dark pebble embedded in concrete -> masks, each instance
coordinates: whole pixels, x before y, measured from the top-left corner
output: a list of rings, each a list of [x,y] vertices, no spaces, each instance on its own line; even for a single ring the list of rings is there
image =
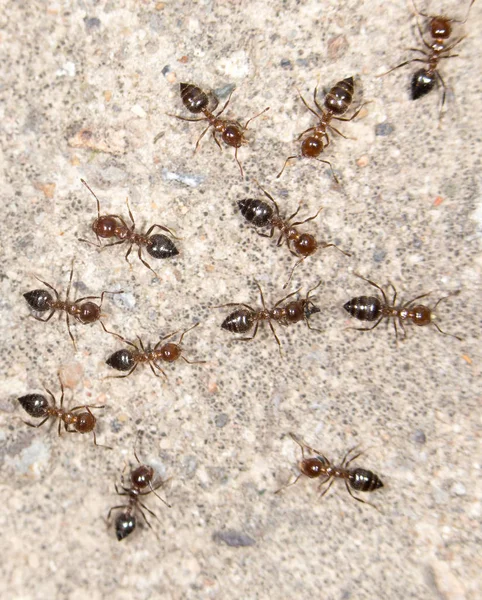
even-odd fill
[[[426,437],[425,433],[422,430],[418,429],[413,433],[412,438],[415,443],[421,444],[421,445],[426,443]]]
[[[381,249],[376,249],[373,254],[373,260],[376,262],[382,262],[385,258],[387,254],[387,253],[385,250]]]
[[[394,130],[395,129],[393,125],[388,122],[383,122],[385,123],[380,123],[376,125],[375,130],[375,135],[378,136],[387,136],[391,134]]]
[[[171,69],[170,65],[165,65],[161,71],[161,72],[165,77],[171,70]]]
[[[92,31],[98,29],[100,29],[101,25],[101,22],[99,18],[94,17],[92,18],[85,18],[84,21],[85,27],[87,31]]]
[[[215,542],[223,542],[231,547],[241,547],[252,546],[256,544],[255,540],[248,535],[238,531],[234,530],[227,530],[223,531],[218,531],[214,533],[212,537]]]
[[[290,69],[290,71],[293,67],[293,66],[290,60],[286,59],[282,59],[280,62],[280,66],[285,69]]]
[[[223,428],[227,423],[229,418],[228,417],[225,413],[221,413],[215,417],[215,423],[216,427],[221,428]]]

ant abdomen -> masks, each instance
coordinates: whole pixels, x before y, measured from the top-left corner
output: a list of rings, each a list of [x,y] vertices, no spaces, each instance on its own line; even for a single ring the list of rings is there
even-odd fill
[[[435,72],[428,71],[427,69],[422,68],[414,73],[412,77],[411,84],[411,96],[412,100],[419,99],[427,94],[435,87],[437,80]]]
[[[200,113],[209,106],[209,97],[202,89],[192,84],[180,83],[180,88],[181,98],[184,105],[189,111],[195,114]]]
[[[156,234],[151,236],[150,235],[146,248],[147,252],[154,258],[161,259],[170,258],[179,254],[178,250],[174,244],[171,239],[164,235],[160,234]]]
[[[339,82],[331,88],[325,98],[324,103],[326,109],[335,115],[342,115],[347,111],[353,99],[354,87],[354,80],[352,76]]]
[[[123,512],[118,515],[115,521],[115,531],[118,542],[122,540],[132,533],[136,527],[136,519],[134,515],[129,512]]]
[[[360,296],[349,301],[344,305],[344,309],[352,316],[357,319],[363,321],[374,321],[380,318],[382,307],[380,300],[376,297]]]
[[[273,209],[265,202],[255,199],[246,199],[244,200],[238,201],[238,206],[242,215],[251,223],[255,226],[260,227],[270,226],[273,216]]]
[[[357,468],[350,471],[348,480],[352,488],[358,491],[369,492],[381,488],[384,484],[377,475],[370,471],[361,468]]]
[[[43,396],[39,394],[29,394],[17,399],[22,407],[30,416],[38,418],[42,417],[47,415],[47,409],[49,406],[48,400]]]
[[[35,310],[40,312],[44,312],[51,309],[54,300],[51,294],[45,290],[38,289],[22,294],[31,308]]]
[[[132,352],[126,349],[122,349],[115,352],[106,360],[106,364],[115,369],[121,371],[130,371],[134,367],[135,363],[134,357]]]
[[[252,312],[246,309],[239,309],[234,311],[226,317],[221,326],[224,329],[233,333],[245,333],[249,331],[253,325],[254,320]]]

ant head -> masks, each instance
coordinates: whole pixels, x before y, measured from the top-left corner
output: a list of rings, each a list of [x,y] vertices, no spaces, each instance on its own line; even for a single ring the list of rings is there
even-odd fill
[[[177,360],[181,355],[181,350],[180,346],[174,343],[170,342],[163,345],[158,351],[160,356],[163,361],[168,362],[173,362]]]
[[[106,364],[115,369],[121,371],[129,371],[133,368],[135,364],[134,357],[132,352],[126,349],[122,349],[113,353],[106,361]]]
[[[53,297],[48,291],[39,289],[24,293],[24,297],[30,306],[30,307],[37,311],[42,312],[50,310],[53,302]]]
[[[154,469],[147,465],[141,465],[131,472],[131,481],[133,486],[142,489],[148,487],[151,483],[153,479],[154,475]]]
[[[286,316],[286,320],[290,323],[296,323],[300,321],[304,318],[305,312],[305,300],[299,299],[288,303],[284,308]]]
[[[433,17],[430,22],[430,33],[433,39],[448,39],[452,32],[452,27],[450,23],[450,20],[444,17]]]
[[[123,512],[118,515],[115,522],[115,530],[118,541],[122,540],[133,532],[136,527],[136,520],[135,516],[127,512]]]
[[[86,324],[92,323],[99,320],[101,310],[99,306],[93,302],[83,302],[79,307],[78,319],[81,323]]]
[[[422,305],[417,305],[410,308],[410,317],[412,321],[415,325],[423,326],[429,325],[432,321],[432,312],[430,308],[426,306]]]
[[[30,416],[38,418],[46,415],[49,404],[47,399],[43,396],[39,394],[29,394],[17,399],[22,407]]]
[[[92,229],[97,236],[101,238],[110,238],[115,236],[115,231],[118,225],[117,221],[115,217],[105,215],[107,216],[101,216],[96,219],[92,225]]]
[[[325,474],[327,465],[324,459],[320,457],[310,457],[312,458],[303,459],[300,463],[300,469],[302,473],[306,476],[310,478],[316,478],[324,474]]]
[[[209,96],[198,87],[191,84],[184,83],[180,83],[180,88],[181,98],[184,105],[189,111],[196,114],[201,112],[208,107],[209,101]]]
[[[96,419],[92,413],[85,411],[87,412],[82,412],[76,415],[76,420],[74,426],[75,430],[81,433],[88,433],[92,431],[95,427],[96,423]]]
[[[311,135],[304,139],[301,145],[301,153],[303,157],[312,158],[319,156],[323,150],[324,146],[322,141],[317,137]]]
[[[318,244],[315,239],[311,234],[304,233],[299,235],[297,239],[293,240],[293,245],[296,253],[303,257],[309,256],[315,252],[318,246]]]
[[[244,141],[244,131],[241,126],[237,123],[231,123],[226,126],[222,132],[222,138],[225,143],[230,146],[237,148],[241,147]]]

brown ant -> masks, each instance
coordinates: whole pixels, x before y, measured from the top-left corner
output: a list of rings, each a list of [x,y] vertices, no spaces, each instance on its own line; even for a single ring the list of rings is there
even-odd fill
[[[136,527],[136,521],[135,512],[139,511],[148,527],[152,530],[152,527],[142,509],[143,509],[158,520],[157,515],[141,502],[140,497],[152,493],[164,503],[168,508],[172,507],[155,491],[166,484],[168,480],[159,479],[155,484],[156,475],[152,467],[141,463],[134,447],[134,455],[140,466],[131,471],[129,487],[126,487],[124,483],[124,473],[122,473],[121,480],[121,487],[124,492],[120,492],[116,482],[115,487],[116,493],[120,496],[128,496],[127,504],[115,506],[109,510],[107,518],[109,520],[113,510],[124,509],[116,518],[115,523],[115,531],[118,542],[122,540],[132,533]]]
[[[299,232],[296,227],[317,218],[323,208],[320,208],[316,214],[300,222],[291,222],[299,212],[301,204],[295,212],[286,219],[280,216],[278,205],[272,196],[258,184],[261,190],[274,205],[274,209],[266,202],[256,199],[246,199],[238,202],[238,206],[243,216],[256,227],[270,227],[269,234],[258,232],[259,236],[272,238],[276,228],[280,233],[277,243],[279,247],[285,241],[290,252],[299,259],[292,269],[288,280],[283,287],[284,290],[291,280],[295,269],[308,257],[315,253],[318,248],[323,248],[333,247],[348,257],[352,256],[332,243],[324,242],[317,242],[313,235]]]
[[[301,142],[301,155],[288,156],[277,178],[281,176],[288,162],[293,159],[300,158],[313,158],[321,162],[329,165],[333,178],[337,184],[338,180],[329,161],[318,158],[319,156],[330,143],[330,139],[327,131],[328,129],[347,139],[347,137],[331,125],[332,119],[343,121],[352,121],[359,113],[364,105],[360,105],[353,115],[349,118],[342,118],[342,115],[346,113],[352,102],[354,90],[354,80],[352,76],[336,83],[325,96],[323,106],[320,106],[317,100],[317,95],[318,85],[314,91],[314,103],[319,112],[309,106],[303,97],[300,92],[298,92],[302,101],[306,107],[319,121],[317,125],[309,128],[303,132],[298,136],[298,141],[309,132],[312,132]]]
[[[262,290],[257,280],[256,285],[259,291],[263,308],[261,309],[255,309],[248,305],[243,303],[229,303],[213,307],[214,308],[233,306],[243,307],[234,311],[226,317],[221,326],[224,329],[233,333],[246,333],[254,327],[253,333],[250,337],[242,338],[237,338],[237,341],[252,341],[256,336],[260,322],[267,321],[281,351],[281,344],[272,323],[273,321],[282,326],[286,326],[297,323],[303,320],[310,330],[322,332],[322,330],[312,327],[309,321],[309,317],[314,314],[321,311],[310,299],[310,294],[321,285],[321,281],[314,287],[309,290],[304,298],[300,298],[289,302],[283,306],[279,306],[289,298],[299,293],[300,288],[284,297],[274,305],[273,309],[267,309]]]
[[[92,225],[92,229],[97,237],[98,245],[92,242],[84,239],[78,240],[90,244],[102,249],[127,242],[129,247],[125,256],[125,260],[130,264],[128,258],[134,245],[138,245],[138,256],[141,262],[158,278],[157,274],[146,261],[142,258],[142,248],[145,247],[149,255],[157,259],[172,258],[180,253],[170,238],[162,234],[150,235],[156,227],[163,231],[168,232],[173,238],[178,239],[171,230],[164,226],[157,224],[152,225],[145,234],[140,234],[135,232],[135,222],[127,198],[126,202],[128,211],[132,224],[129,228],[122,217],[118,215],[100,215],[100,204],[99,200],[93,191],[82,178],[81,181],[94,197],[97,203],[97,211],[98,215]],[[101,239],[117,239],[119,240],[102,246]]]
[[[389,284],[393,290],[394,294],[390,305],[386,294],[382,287],[370,280],[365,278],[360,275],[355,273],[356,276],[365,281],[380,291],[383,298],[383,303],[378,297],[362,296],[356,297],[347,302],[343,307],[350,315],[359,320],[368,322],[377,321],[372,327],[362,328],[352,328],[361,331],[369,331],[377,327],[384,318],[393,318],[393,322],[395,331],[396,338],[398,339],[397,321],[402,330],[405,338],[406,334],[404,326],[404,322],[411,322],[415,325],[420,326],[427,326],[431,324],[442,334],[450,336],[462,341],[460,337],[443,331],[434,321],[435,316],[434,312],[441,301],[459,294],[460,290],[454,292],[439,299],[432,309],[422,304],[413,304],[417,301],[429,295],[431,292],[423,294],[405,303],[400,306],[396,306],[397,292],[393,284]]]
[[[55,295],[55,300],[49,291],[42,289],[36,289],[28,292],[23,295],[30,307],[35,311],[41,313],[50,311],[50,313],[45,319],[35,315],[31,315],[39,321],[48,322],[56,311],[64,311],[66,316],[66,322],[69,335],[76,350],[76,344],[70,328],[70,316],[82,324],[88,324],[99,321],[106,332],[107,331],[101,319],[101,312],[104,296],[107,294],[119,294],[124,292],[122,290],[113,292],[103,291],[100,296],[88,296],[77,299],[72,302],[69,298],[74,269],[73,264],[72,265],[65,301],[61,300],[56,289],[46,282],[37,277],[38,280],[53,291]],[[99,305],[89,300],[100,299]]]
[[[112,332],[107,332],[114,335],[127,344],[135,349],[135,351],[127,349],[118,350],[111,355],[105,362],[111,367],[119,371],[129,371],[124,375],[114,376],[120,378],[128,377],[137,367],[141,363],[148,363],[155,376],[160,377],[155,368],[167,379],[167,375],[158,363],[161,361],[170,363],[176,361],[180,358],[189,364],[204,364],[206,361],[191,361],[182,355],[182,351],[181,344],[185,334],[197,327],[199,323],[196,324],[185,330],[181,334],[179,342],[175,343],[171,342],[163,343],[163,341],[176,335],[180,332],[176,331],[160,339],[158,343],[152,349],[144,347],[142,340],[138,337],[138,345]]]
[[[446,87],[443,79],[438,69],[439,64],[441,60],[460,56],[456,54],[447,54],[461,42],[466,36],[461,37],[450,45],[446,45],[452,34],[452,28],[451,23],[466,23],[471,8],[475,0],[471,0],[466,17],[461,21],[441,16],[432,16],[418,11],[414,1],[412,0],[414,10],[416,14],[417,26],[421,39],[426,49],[416,48],[409,48],[410,51],[422,53],[425,58],[415,58],[407,60],[392,68],[378,77],[384,76],[399,68],[415,62],[425,63],[425,66],[414,73],[411,80],[411,99],[415,100],[428,94],[435,86],[438,80],[443,90],[440,116],[444,105],[446,96]],[[421,16],[429,19],[428,26],[431,38],[431,42],[426,41],[417,16]]]
[[[296,484],[303,474],[311,479],[324,477],[320,484],[320,490],[326,483],[330,482],[328,486],[321,492],[320,499],[328,492],[336,478],[343,479],[347,490],[351,497],[360,502],[370,505],[378,510],[376,506],[354,495],[350,488],[359,492],[371,492],[384,486],[384,484],[376,474],[371,471],[360,468],[351,469],[347,467],[357,458],[361,456],[364,452],[359,452],[348,459],[349,456],[357,447],[352,448],[346,453],[340,466],[335,466],[319,451],[307,445],[294,434],[290,433],[291,438],[300,446],[302,453],[302,459],[299,464],[300,473],[294,481],[277,490],[275,493],[278,493],[284,489]],[[313,454],[317,456],[306,458],[305,456],[305,451]]]
[[[209,102],[209,98],[208,94],[198,87],[192,84],[184,83],[180,83],[180,88],[181,98],[184,105],[191,113],[196,114],[202,113],[204,117],[192,119],[170,114],[168,115],[179,119],[191,122],[206,121],[209,123],[198,139],[194,150],[197,151],[200,141],[211,127],[213,137],[217,145],[221,150],[221,145],[218,140],[216,134],[220,134],[223,142],[227,145],[235,148],[235,159],[240,169],[241,175],[244,178],[244,174],[242,166],[238,159],[238,149],[243,145],[247,143],[245,136],[246,131],[250,122],[264,113],[269,110],[269,107],[248,120],[244,126],[237,121],[230,120],[220,117],[229,104],[234,90],[232,90],[223,108],[216,115],[208,108]],[[213,110],[217,109],[218,101],[217,99]]]
[[[109,446],[104,446],[97,443],[95,429],[96,419],[90,409],[101,409],[105,406],[83,405],[77,406],[68,410],[64,410],[63,406],[64,396],[64,386],[59,374],[59,378],[61,390],[60,407],[57,409],[55,397],[49,389],[45,388],[52,401],[50,405],[47,398],[40,394],[28,394],[18,399],[24,410],[31,416],[35,418],[40,418],[44,417],[40,423],[34,424],[24,421],[23,422],[30,427],[37,428],[41,426],[51,417],[58,418],[58,435],[61,436],[61,425],[64,424],[65,431],[69,433],[79,433],[83,434],[92,432],[95,445],[111,449]]]

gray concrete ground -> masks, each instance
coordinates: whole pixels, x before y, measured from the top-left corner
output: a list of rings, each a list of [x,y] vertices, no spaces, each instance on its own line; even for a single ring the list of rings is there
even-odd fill
[[[0,429],[2,551],[0,597],[11,599],[309,599],[480,599],[480,484],[481,314],[480,310],[482,206],[480,194],[481,102],[481,2],[474,4],[467,24],[456,26],[455,36],[467,33],[458,58],[440,62],[448,90],[445,117],[439,127],[440,89],[413,103],[408,94],[410,75],[421,65],[416,62],[381,79],[375,76],[413,55],[406,48],[421,45],[409,3],[381,1],[181,1],[51,2],[4,1],[0,17],[2,186],[1,265],[2,383]],[[255,281],[260,281],[269,304],[279,300],[294,257],[248,227],[236,209],[237,199],[259,196],[255,178],[273,194],[285,215],[302,203],[301,217],[325,208],[306,230],[353,253],[350,259],[330,248],[319,252],[297,269],[289,291],[321,284],[315,300],[321,311],[310,319],[323,333],[311,331],[303,324],[277,329],[284,350],[282,359],[267,326],[247,345],[219,327],[229,310],[211,307],[234,300],[259,305]],[[79,349],[75,353],[63,321],[36,322],[21,294],[40,286],[35,275],[65,292],[72,258],[75,262],[74,293],[78,297],[121,288],[125,293],[105,299],[105,326],[132,340],[139,334],[146,342],[201,322],[183,341],[186,358],[207,363],[166,365],[166,383],[142,366],[126,380],[108,378],[107,356],[123,345],[96,325],[72,327]],[[346,329],[354,323],[341,308],[351,297],[374,292],[353,273],[358,272],[384,285],[392,281],[404,300],[432,290],[432,300],[460,288],[461,294],[439,305],[440,327],[465,338],[462,343],[431,328],[407,327],[407,339],[397,344],[391,326],[364,333]],[[370,102],[355,121],[338,125],[348,140],[335,135],[323,157],[332,162],[341,183],[337,187],[325,165],[298,160],[276,179],[285,157],[298,151],[296,135],[316,122],[299,98],[297,88],[309,101],[319,78],[321,92],[350,74],[357,77],[358,98]],[[141,230],[155,222],[174,229],[180,256],[167,261],[148,260],[160,275],[160,282],[133,256],[129,268],[122,245],[99,252],[77,238],[95,239],[90,227],[96,215],[95,201],[80,182],[83,177],[99,196],[103,212],[127,215],[126,196]],[[277,495],[273,492],[296,476],[299,449],[289,435],[292,431],[336,461],[354,444],[368,451],[353,464],[374,470],[386,487],[366,496],[381,510],[352,501],[340,481],[319,501],[318,483],[306,479]],[[250,125],[250,144],[238,151],[247,177],[242,181],[230,147],[219,151],[209,133],[192,153],[204,124],[178,121],[166,113],[189,115],[180,102],[179,83],[187,80],[218,91],[222,101],[237,86],[226,115],[245,120],[269,106],[271,110]],[[106,519],[108,508],[121,503],[114,490],[126,462],[133,468],[136,431],[144,431],[137,453],[169,481],[160,491],[173,506],[170,510],[152,495],[145,502],[158,516],[119,543]],[[67,405],[106,405],[96,412],[98,441],[114,450],[93,446],[90,436],[57,435],[55,425],[30,430],[21,420],[26,417],[16,398],[48,387],[59,398],[58,369],[65,383]],[[464,18],[467,3],[432,3],[419,8]]]

